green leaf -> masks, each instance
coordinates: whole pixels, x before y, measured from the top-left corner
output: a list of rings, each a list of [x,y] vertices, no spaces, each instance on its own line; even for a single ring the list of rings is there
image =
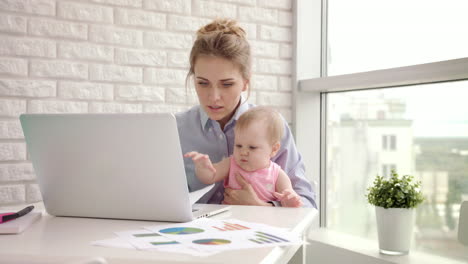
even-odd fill
[[[367,188],[367,192],[366,196],[370,204],[386,208],[413,208],[422,203],[425,199],[420,189],[421,183],[420,181],[415,182],[413,176],[409,175],[405,175],[401,177],[393,170],[392,171],[391,177],[387,178],[377,175],[371,187]]]

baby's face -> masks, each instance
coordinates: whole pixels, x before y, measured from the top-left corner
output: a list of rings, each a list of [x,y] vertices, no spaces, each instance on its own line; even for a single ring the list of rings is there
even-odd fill
[[[240,130],[238,129],[235,130],[235,139],[233,155],[236,162],[241,168],[247,171],[254,171],[268,167],[270,163],[270,159],[274,154],[273,147],[268,137],[266,128],[263,122],[255,122],[247,127]]]

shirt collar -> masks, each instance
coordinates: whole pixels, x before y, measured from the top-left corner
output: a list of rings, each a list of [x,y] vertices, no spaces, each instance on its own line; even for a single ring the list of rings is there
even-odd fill
[[[246,99],[241,95],[241,103],[237,109],[232,118],[228,121],[226,125],[230,124],[233,120],[236,121],[237,121],[241,114],[248,110],[249,107],[247,101],[246,103]],[[211,120],[201,106],[199,107],[200,117],[201,126],[205,129],[208,125],[210,120]]]
[[[201,106],[199,106],[200,117],[201,127],[204,128],[205,128],[208,122],[209,118],[208,116]]]

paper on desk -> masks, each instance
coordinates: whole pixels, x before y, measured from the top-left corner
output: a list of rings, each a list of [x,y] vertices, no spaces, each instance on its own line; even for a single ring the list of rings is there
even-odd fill
[[[125,240],[131,244],[135,247],[139,249],[146,249],[150,248],[141,246],[146,244],[151,245],[155,247],[163,247],[180,244],[172,239],[163,236],[157,233],[148,230],[142,229],[137,230],[131,230],[125,231],[115,232],[119,237]]]
[[[185,246],[181,246],[179,247],[167,247],[162,250],[158,249],[158,251],[166,252],[170,253],[174,253],[181,254],[179,253],[188,254],[194,256],[205,257],[213,255],[219,253],[219,251],[207,252],[202,252],[195,249],[190,248]],[[151,251],[153,251],[154,250],[148,249],[146,250]]]
[[[201,253],[216,253],[227,250],[233,250],[240,249],[290,245],[297,244],[302,244],[302,240],[300,234],[288,231],[283,228],[279,228],[263,224],[247,222],[235,219],[219,220],[206,218],[186,223],[151,226],[145,228],[170,240],[178,243],[174,244],[179,248],[181,252],[187,253],[184,248],[194,249]],[[162,251],[174,248],[170,246],[162,247],[141,241],[142,245],[147,249],[157,248]]]
[[[189,193],[189,198],[191,205],[195,204],[202,196],[212,189],[215,185],[216,184],[212,184],[212,185],[207,186],[199,190],[195,191]]]
[[[91,242],[91,245],[107,247],[119,248],[123,248],[134,249],[136,248],[133,246],[124,239],[119,237],[114,237],[116,238],[112,238],[103,240],[95,241]]]
[[[248,222],[235,219],[218,220],[214,219],[205,218],[186,223],[147,226],[143,229],[115,232],[119,237],[115,239],[96,241],[91,244],[112,247],[124,247],[142,250],[189,254],[195,256],[207,256],[228,250],[277,246],[295,245],[304,243],[303,242],[300,234],[285,230],[287,229],[270,226],[265,224]]]

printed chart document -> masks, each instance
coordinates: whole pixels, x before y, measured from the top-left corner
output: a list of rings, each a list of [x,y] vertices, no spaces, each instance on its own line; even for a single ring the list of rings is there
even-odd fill
[[[279,228],[263,224],[242,221],[237,219],[219,220],[204,218],[187,223],[182,223],[162,225],[146,226],[141,229],[115,232],[119,239],[119,247],[124,247],[125,243],[136,249],[141,250],[173,252],[182,253],[198,256],[207,256],[228,250],[290,245],[298,244],[302,244],[303,242],[300,234],[288,231],[283,228]],[[116,247],[110,243],[106,244],[105,241],[116,241],[114,240],[102,240],[91,243],[94,245]]]

